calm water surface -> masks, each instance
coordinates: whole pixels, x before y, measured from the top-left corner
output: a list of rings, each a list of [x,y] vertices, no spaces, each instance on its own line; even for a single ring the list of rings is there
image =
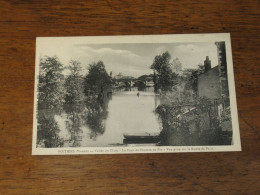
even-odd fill
[[[108,114],[107,118],[103,122],[105,130],[103,134],[99,135],[95,138],[90,139],[90,128],[86,125],[81,127],[82,132],[82,136],[81,147],[87,147],[94,146],[92,147],[103,146],[111,146],[115,144],[122,144],[124,139],[123,134],[133,135],[158,134],[161,130],[161,125],[157,117],[154,112],[155,109],[160,103],[158,95],[155,95],[153,87],[149,87],[139,91],[137,88],[125,89],[118,91],[113,92],[112,99],[109,101],[107,110]],[[60,137],[69,137],[68,132],[66,132],[64,121],[65,116],[57,116],[56,119],[61,127]],[[139,92],[139,96],[137,95]]]

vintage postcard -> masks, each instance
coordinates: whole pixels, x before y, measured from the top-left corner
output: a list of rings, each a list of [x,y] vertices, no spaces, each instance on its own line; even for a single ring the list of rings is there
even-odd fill
[[[241,151],[232,59],[230,33],[221,33],[219,34],[156,35],[124,36],[55,37],[37,37],[36,42],[36,56],[33,133],[32,154],[37,155],[92,154],[145,153],[193,152]]]

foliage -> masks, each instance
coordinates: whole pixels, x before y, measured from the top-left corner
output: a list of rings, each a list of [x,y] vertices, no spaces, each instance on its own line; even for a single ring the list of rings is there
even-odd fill
[[[199,64],[197,69],[186,69],[184,72],[184,77],[186,84],[186,89],[190,89],[197,93],[198,89],[198,76],[203,73],[204,73],[204,66],[200,64]]]
[[[67,68],[69,71],[70,72],[68,76],[65,81],[66,96],[65,97],[65,110],[68,112],[79,112],[82,110],[82,106],[84,102],[83,83],[83,77],[81,74],[82,69],[81,66],[80,62],[73,60],[72,60]]]
[[[90,137],[94,139],[99,135],[104,133],[105,129],[104,121],[108,115],[107,107],[108,99],[105,100],[103,89],[111,85],[111,80],[112,72],[108,75],[105,69],[105,67],[102,61],[90,64],[89,68],[89,72],[84,78],[81,74],[82,70],[81,65],[79,61],[71,60],[65,70],[56,56],[52,57],[45,57],[40,60],[40,70],[38,90],[39,99],[38,106],[38,113],[37,117],[38,121],[37,145],[45,147],[60,147],[64,145],[64,140],[58,136],[60,131],[57,123],[54,118],[55,114],[57,114],[56,109],[57,107],[60,114],[64,110],[67,114],[66,128],[71,136],[72,146],[80,146],[80,133],[82,133],[81,126],[84,123],[90,127],[91,133]],[[88,93],[84,94],[84,92],[93,91],[89,95]]]
[[[210,128],[211,128],[215,129],[219,127],[219,119],[218,119],[216,114],[214,110],[214,106],[215,107],[212,101],[209,99],[205,97],[200,97],[198,101],[197,106],[201,111],[203,113],[207,113],[207,114],[209,118]]]
[[[182,111],[181,112],[181,107],[174,107],[170,105],[166,105],[162,104],[163,105],[158,106],[155,111],[159,116],[162,122],[162,126],[163,128],[160,134],[160,135],[163,145],[187,145],[186,140],[187,142],[187,136],[189,136],[189,127],[187,121],[187,120],[178,117],[178,116]],[[174,141],[170,140],[169,139],[173,137],[176,138]]]
[[[86,95],[88,94],[88,90],[99,92],[103,90],[105,87],[110,85],[111,84],[111,80],[105,68],[105,66],[103,62],[101,61],[96,62],[98,63],[93,62],[93,63],[89,65],[89,71],[85,78],[84,85],[85,89],[85,93]]]
[[[221,144],[218,133],[220,128],[219,120],[214,110],[214,106],[213,102],[206,98],[202,98],[195,102],[188,104],[184,102],[172,102],[172,104],[162,104],[157,107],[155,111],[159,116],[162,122],[163,128],[160,135],[164,145],[194,145]],[[205,119],[208,123],[205,127],[204,121]]]
[[[68,112],[67,117],[69,120],[66,126],[67,129],[71,136],[71,140],[69,141],[73,141],[72,147],[76,147],[80,146],[80,141],[79,143],[78,137],[82,132],[81,128],[82,122],[82,118],[83,118],[81,113],[72,112],[69,114]]]
[[[154,70],[154,76],[155,88],[161,89],[164,90],[171,90],[172,86],[174,86],[175,85],[177,81],[176,82],[177,75],[172,70],[172,64],[170,63],[171,57],[169,53],[167,52],[166,52],[161,55],[157,55],[154,59],[153,63],[150,68]]]
[[[44,143],[44,147],[49,148],[63,147],[63,140],[59,138],[58,134],[60,130],[59,129],[58,125],[54,118],[55,117],[51,117],[47,118],[43,116],[39,116],[38,118],[37,137],[37,144],[39,144],[42,142]]]
[[[38,88],[38,108],[41,109],[49,109],[58,108],[62,106],[64,102],[64,91],[62,83],[64,77],[62,73],[63,70],[62,65],[56,56],[52,57],[48,57],[42,58],[40,60],[40,70]]]
[[[84,120],[86,124],[90,129],[91,131],[90,138],[95,140],[97,136],[103,134],[105,130],[105,126],[104,122],[108,115],[107,107],[109,99],[105,100],[104,99],[104,98],[92,96],[89,96],[87,99],[86,104],[86,108],[84,116]]]
[[[182,65],[179,59],[177,58],[175,58],[175,60],[174,58],[172,62],[173,70],[175,73],[179,73],[182,69]]]

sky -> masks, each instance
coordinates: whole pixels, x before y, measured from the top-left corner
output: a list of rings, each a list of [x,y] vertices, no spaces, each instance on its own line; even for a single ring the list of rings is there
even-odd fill
[[[49,42],[41,42],[41,45],[38,46],[40,57],[48,56],[52,56],[56,55],[64,65],[68,65],[70,60],[80,60],[83,69],[82,74],[86,74],[90,63],[99,61],[100,60],[104,62],[106,69],[108,73],[112,72],[114,76],[121,72],[123,75],[137,77],[146,74],[152,74],[150,67],[156,55],[162,54],[163,52],[168,51],[173,59],[178,58],[182,65],[183,69],[188,68],[197,68],[197,64],[203,64],[207,55],[210,58],[212,67],[216,66],[218,62],[217,57],[217,48],[214,42],[192,43],[128,43],[106,44],[89,44],[85,42],[76,42],[62,43],[55,41]]]

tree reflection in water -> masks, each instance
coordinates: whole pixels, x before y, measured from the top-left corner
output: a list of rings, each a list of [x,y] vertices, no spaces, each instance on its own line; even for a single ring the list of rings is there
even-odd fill
[[[75,112],[71,112],[67,113],[67,118],[68,120],[66,122],[66,128],[68,132],[70,135],[70,141],[69,139],[70,146],[75,147],[79,147],[80,145],[81,137],[82,129],[81,131],[82,122],[82,118],[81,113],[78,113],[74,111]]]
[[[112,97],[111,94],[102,92],[98,95],[93,95],[88,96],[84,104],[82,106],[81,104],[81,109],[65,109],[67,118],[66,123],[66,128],[71,137],[69,141],[69,146],[75,147],[79,147],[81,146],[82,136],[83,131],[81,130],[82,126],[87,126],[90,130],[89,134],[89,138],[93,140],[97,140],[95,139],[100,135],[104,134],[105,130],[105,120],[107,119],[108,115],[108,105],[109,101]]]
[[[54,148],[63,146],[64,140],[58,136],[58,134],[60,130],[57,123],[54,118],[54,115],[50,115],[46,116],[44,115],[44,111],[42,111],[38,114],[37,141],[37,147]]]
[[[90,129],[89,135],[89,139],[96,140],[98,136],[104,134],[105,130],[105,121],[108,116],[108,103],[112,97],[112,93],[103,92],[98,95],[93,95],[88,96],[85,102],[81,106],[71,107],[73,106],[64,105],[62,111],[58,112],[48,109],[43,110],[39,110],[38,115],[38,120],[37,147],[43,147],[50,148],[63,147],[65,143],[68,147],[80,147],[82,139],[82,127],[86,126]],[[69,138],[65,139],[59,136],[59,133],[64,129],[59,129],[59,125],[55,119],[55,115],[60,116],[65,119],[65,128],[69,135]],[[65,112],[65,115],[60,113]]]
[[[85,106],[86,106],[85,113],[83,116],[84,117],[85,125],[89,127],[91,131],[89,135],[90,137],[90,139],[96,140],[97,136],[104,134],[105,130],[105,120],[107,119],[108,115],[108,103],[112,96],[109,95],[109,93],[105,93],[103,92],[98,95],[88,97]]]

